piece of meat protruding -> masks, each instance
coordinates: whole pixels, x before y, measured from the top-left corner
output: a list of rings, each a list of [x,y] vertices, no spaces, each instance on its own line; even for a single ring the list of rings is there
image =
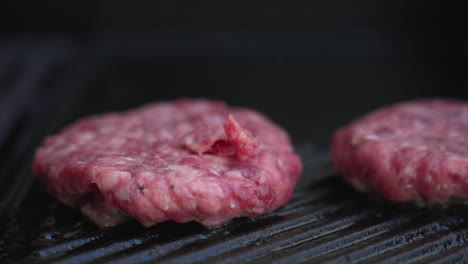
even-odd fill
[[[183,146],[192,151],[199,154],[208,153],[221,156],[232,156],[239,161],[243,161],[256,154],[259,145],[258,141],[252,133],[247,128],[242,128],[235,118],[233,114],[228,114],[226,123],[223,126],[224,134],[216,133],[210,133],[210,130],[205,128],[199,128],[203,131],[194,131],[185,136],[182,140]]]

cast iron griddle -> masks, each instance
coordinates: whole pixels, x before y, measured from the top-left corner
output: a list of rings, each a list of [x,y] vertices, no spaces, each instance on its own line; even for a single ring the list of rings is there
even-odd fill
[[[78,116],[100,111],[102,100],[91,97],[97,93],[86,89],[74,89],[68,90],[64,88],[90,87],[89,81],[102,65],[96,62],[90,63],[77,49],[60,49],[63,45],[56,42],[46,43],[38,56],[22,52],[20,56],[11,56],[1,61],[0,74],[0,86],[17,88],[2,90],[0,113],[9,113],[7,117],[3,116],[0,133],[0,262],[23,263],[153,263],[291,263],[305,262],[322,263],[350,263],[354,262],[371,263],[399,263],[403,262],[422,263],[451,263],[468,261],[468,211],[464,205],[436,206],[427,208],[387,203],[364,194],[357,193],[345,185],[338,176],[333,173],[326,152],[317,149],[311,140],[296,141],[297,150],[303,158],[304,172],[290,203],[277,211],[254,218],[240,218],[218,228],[207,229],[196,223],[179,224],[172,222],[166,222],[145,230],[134,221],[114,228],[98,229],[77,211],[63,206],[47,193],[46,188],[32,177],[30,166],[34,150],[46,134],[56,131]]]

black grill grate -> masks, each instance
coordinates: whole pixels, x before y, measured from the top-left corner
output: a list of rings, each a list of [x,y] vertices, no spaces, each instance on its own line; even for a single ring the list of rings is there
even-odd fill
[[[373,201],[366,195],[357,193],[349,188],[333,173],[326,153],[318,151],[310,144],[301,144],[296,147],[303,158],[304,173],[291,202],[275,212],[254,218],[240,218],[218,228],[206,229],[195,223],[178,224],[168,221],[146,230],[133,221],[113,228],[98,229],[76,211],[59,204],[47,194],[46,188],[31,177],[30,166],[31,157],[35,147],[43,136],[54,127],[60,127],[73,113],[73,105],[79,104],[78,94],[61,93],[59,89],[72,83],[78,86],[86,81],[93,70],[86,64],[86,70],[81,71],[65,56],[59,56],[47,63],[27,64],[37,73],[27,86],[35,96],[26,97],[13,94],[21,90],[9,89],[10,97],[26,100],[20,104],[9,103],[18,108],[17,115],[9,115],[0,131],[4,140],[0,142],[2,159],[0,166],[0,225],[0,261],[23,263],[151,263],[155,261],[159,263],[297,263],[302,262],[325,263],[375,262],[390,263],[451,263],[468,261],[468,211],[464,205],[436,206],[424,208]],[[0,68],[0,80],[14,86],[17,80],[29,80],[28,71],[13,70],[18,76],[11,77],[6,65]],[[52,104],[56,109],[31,103],[40,95],[44,106],[47,99],[54,103],[60,97],[61,104]],[[67,79],[64,84],[60,79]]]

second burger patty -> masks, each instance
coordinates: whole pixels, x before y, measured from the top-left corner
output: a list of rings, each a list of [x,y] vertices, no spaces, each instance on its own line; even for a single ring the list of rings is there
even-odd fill
[[[377,191],[386,198],[393,201],[407,201],[412,200],[433,203],[443,202],[450,198],[468,199],[468,101],[440,100],[423,100],[401,103],[382,108],[354,121],[349,125],[337,131],[333,137],[331,150],[332,160],[335,167],[353,187],[361,191]]]

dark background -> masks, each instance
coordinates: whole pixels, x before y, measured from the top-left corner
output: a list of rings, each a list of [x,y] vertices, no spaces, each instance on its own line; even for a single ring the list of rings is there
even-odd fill
[[[17,42],[34,47],[50,45],[67,46],[74,57],[69,63],[89,69],[88,75],[68,80],[71,85],[62,85],[60,89],[84,91],[77,94],[67,122],[87,114],[130,108],[150,101],[172,99],[182,97],[204,97],[223,100],[231,104],[252,107],[265,113],[290,131],[295,142],[310,141],[326,147],[332,131],[355,117],[385,104],[424,97],[442,97],[467,98],[465,25],[466,9],[453,3],[430,1],[205,1],[74,1],[13,1],[1,10],[1,43]]]
[[[21,262],[92,262],[158,255],[169,262],[194,257],[214,261],[260,252],[275,252],[265,257],[266,262],[317,256],[323,260],[350,261],[364,259],[369,263],[384,260],[389,262],[461,260],[465,257],[468,234],[466,208],[449,206],[420,209],[412,207],[368,203],[366,197],[357,195],[332,176],[326,157],[314,151],[313,145],[325,150],[333,131],[358,116],[386,104],[423,97],[452,97],[464,100],[468,98],[466,59],[465,22],[468,13],[460,1],[364,0],[312,0],[162,1],[96,0],[69,1],[65,0],[41,1],[7,0],[0,4],[0,161],[0,259],[15,259]],[[146,231],[136,227],[136,223],[109,230],[97,230],[84,222],[79,213],[59,205],[32,175],[31,164],[35,150],[48,134],[55,133],[78,118],[89,114],[128,109],[151,101],[172,99],[180,97],[206,97],[260,110],[287,129],[304,161],[304,171],[297,198],[284,212],[256,219],[241,219],[218,229],[203,230],[192,224],[164,223]]]

